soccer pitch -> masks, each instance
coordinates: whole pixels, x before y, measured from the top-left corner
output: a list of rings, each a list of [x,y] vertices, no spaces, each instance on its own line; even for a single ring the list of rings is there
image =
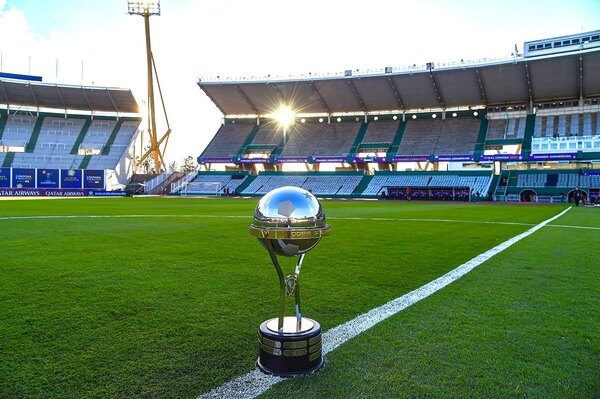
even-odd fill
[[[261,322],[277,315],[278,281],[266,251],[247,232],[258,199],[124,198],[96,199],[0,201],[0,398],[194,398],[253,370],[258,351],[257,330]],[[284,380],[261,395],[266,398],[539,397],[594,398],[600,389],[600,211],[574,207],[559,218],[495,256],[455,282],[352,339],[327,354],[325,367],[313,375]],[[567,209],[567,205],[547,206],[517,206],[490,204],[322,201],[332,233],[306,256],[302,273],[303,314],[320,322],[325,332],[432,281],[477,256]],[[292,262],[283,260],[284,271],[291,274]]]

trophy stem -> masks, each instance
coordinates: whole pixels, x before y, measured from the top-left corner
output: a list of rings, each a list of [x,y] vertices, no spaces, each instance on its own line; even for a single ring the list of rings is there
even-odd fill
[[[298,259],[295,271],[295,292],[294,290],[295,298],[295,307],[297,322],[297,331],[302,331],[302,316],[301,312],[300,291],[300,283],[299,276],[304,258],[305,254],[301,254]]]
[[[280,299],[278,321],[278,328],[279,332],[283,332],[284,321],[285,305],[285,279],[284,275],[273,248],[272,244],[270,240],[266,240],[266,245],[273,264],[277,272],[279,280],[280,286]]]

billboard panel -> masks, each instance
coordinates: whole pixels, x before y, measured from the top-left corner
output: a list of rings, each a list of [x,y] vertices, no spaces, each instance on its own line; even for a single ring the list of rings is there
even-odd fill
[[[59,188],[59,184],[60,180],[59,171],[58,169],[37,169],[37,187],[46,189],[53,188]]]
[[[29,168],[13,168],[12,179],[12,188],[35,188],[35,169]]]
[[[105,180],[104,182],[105,170],[84,170],[84,189],[105,189]]]
[[[0,168],[0,188],[7,188],[11,187],[10,174],[10,168]]]
[[[82,170],[77,169],[61,169],[60,171],[61,177],[60,184],[63,189],[82,189]]]

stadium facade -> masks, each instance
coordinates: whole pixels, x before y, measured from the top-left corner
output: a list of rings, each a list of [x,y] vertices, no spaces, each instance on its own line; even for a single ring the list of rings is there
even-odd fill
[[[131,174],[131,146],[136,137],[141,119],[138,105],[129,89],[74,86],[42,83],[42,77],[10,74],[0,74],[0,195],[25,195],[78,196],[96,194],[119,184],[126,184]]]
[[[452,199],[470,197],[510,200],[562,201],[568,199],[573,190],[580,187],[586,196],[597,197],[600,186],[600,74],[600,30],[575,35],[525,42],[523,55],[516,53],[507,59],[445,64],[430,63],[402,68],[387,67],[377,71],[348,70],[324,76],[308,75],[295,78],[233,79],[200,79],[198,85],[224,115],[222,126],[197,160],[206,169],[191,181],[192,192],[202,193],[204,183],[217,183],[228,191],[248,195],[257,195],[283,184],[311,187],[323,195],[369,197],[387,195],[406,197],[406,190],[428,198]],[[281,106],[292,108],[295,114],[294,124],[285,128],[276,122],[274,115]],[[289,173],[290,165],[302,165],[305,172]],[[219,168],[221,173],[208,172]]]

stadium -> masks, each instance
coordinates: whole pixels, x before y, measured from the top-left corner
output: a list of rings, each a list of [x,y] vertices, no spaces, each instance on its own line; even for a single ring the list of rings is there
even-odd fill
[[[36,75],[0,72],[0,276],[0,398],[278,398],[551,397],[596,398],[600,390],[600,272],[598,259],[600,238],[600,29],[563,36],[527,41],[508,58],[448,63],[431,62],[371,70],[349,69],[335,73],[235,78],[202,76],[194,83],[223,117],[205,148],[194,149],[197,165],[191,170],[169,170],[164,159],[170,128],[161,139],[149,115],[157,114],[152,98],[140,99],[128,88],[48,83]],[[325,361],[322,369],[292,379],[261,372],[255,362],[266,341],[257,332],[261,323],[277,314],[277,279],[265,250],[250,235],[264,195],[285,187],[300,187],[320,202],[332,231],[305,255],[303,274],[303,313],[318,320],[323,329],[322,342],[313,348]],[[148,76],[157,72],[152,53],[148,51]],[[282,269],[293,269],[292,260],[282,258]]]

